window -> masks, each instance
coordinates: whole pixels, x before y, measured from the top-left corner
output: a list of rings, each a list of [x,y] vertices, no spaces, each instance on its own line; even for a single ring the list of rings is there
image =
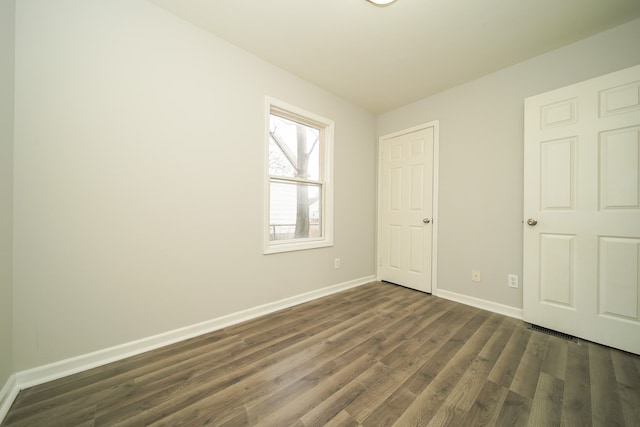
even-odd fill
[[[264,253],[271,253],[332,246],[332,147],[334,126],[332,121],[275,100],[267,98],[267,166],[265,244]]]

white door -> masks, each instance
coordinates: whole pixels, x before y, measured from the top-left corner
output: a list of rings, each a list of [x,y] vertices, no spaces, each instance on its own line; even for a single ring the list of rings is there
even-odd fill
[[[380,141],[379,198],[379,251],[378,279],[387,281],[429,293],[432,291],[432,283],[434,244],[434,163],[437,132],[437,121],[402,133],[382,137]]]
[[[524,254],[523,316],[528,322],[634,353],[640,354],[640,65],[530,98],[525,100]]]

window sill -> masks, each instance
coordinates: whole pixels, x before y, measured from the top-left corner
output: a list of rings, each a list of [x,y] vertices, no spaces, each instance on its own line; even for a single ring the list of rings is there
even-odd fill
[[[269,243],[265,246],[263,253],[264,255],[270,254],[288,252],[303,250],[313,249],[325,247],[329,247],[333,246],[333,242],[330,240],[325,239],[321,240],[316,240],[296,242],[290,242],[277,244]]]

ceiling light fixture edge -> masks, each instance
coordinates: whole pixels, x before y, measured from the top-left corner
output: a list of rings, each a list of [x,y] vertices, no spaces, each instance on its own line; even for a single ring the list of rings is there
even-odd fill
[[[387,5],[394,2],[396,0],[366,0],[374,4],[379,5]]]

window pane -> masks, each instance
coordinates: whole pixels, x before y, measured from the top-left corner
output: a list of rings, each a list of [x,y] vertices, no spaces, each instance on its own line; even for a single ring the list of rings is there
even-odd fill
[[[273,138],[270,138],[269,145],[269,174],[273,176],[290,177],[296,177],[296,171],[292,163],[288,159],[278,145],[275,143]]]
[[[270,241],[279,240],[287,240],[309,238],[322,238],[321,219],[322,208],[321,203],[321,185],[315,185],[299,183],[276,181],[270,181],[270,208],[269,237]]]
[[[269,174],[276,176],[293,177],[311,180],[320,180],[320,140],[320,133],[318,129],[271,114],[270,119],[269,160]]]

